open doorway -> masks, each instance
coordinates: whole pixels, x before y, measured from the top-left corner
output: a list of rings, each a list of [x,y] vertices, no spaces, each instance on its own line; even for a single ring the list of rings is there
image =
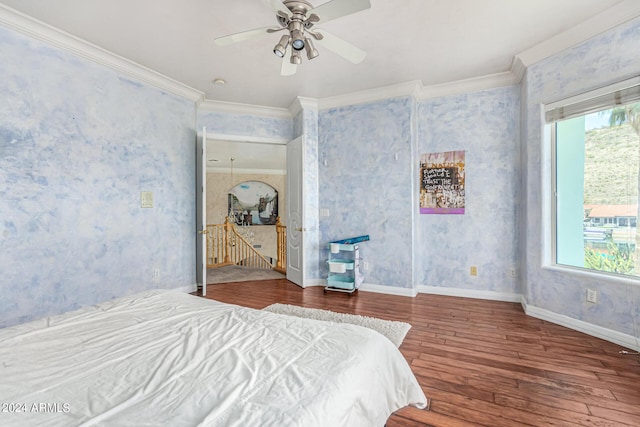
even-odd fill
[[[264,259],[274,268],[278,262],[278,226],[271,220],[264,220],[263,215],[279,216],[281,226],[286,223],[286,168],[286,141],[272,140],[267,141],[244,138],[232,139],[213,136],[207,139],[206,186],[206,211],[207,223],[210,234],[229,233],[229,226],[233,225],[235,236],[227,237],[230,241],[224,243],[226,252],[241,251],[231,257],[227,256],[210,241],[208,251],[207,284],[211,284],[252,280],[264,280],[286,277],[282,273],[266,267]],[[249,244],[257,254],[238,247]]]

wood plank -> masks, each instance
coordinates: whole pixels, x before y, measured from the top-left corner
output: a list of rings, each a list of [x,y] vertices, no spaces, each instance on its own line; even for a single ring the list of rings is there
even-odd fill
[[[321,287],[300,288],[284,279],[277,280],[208,285],[207,298],[260,309],[274,303],[282,303],[409,322],[412,326],[400,349],[432,403],[429,411],[408,407],[395,412],[388,421],[387,427],[474,426],[501,427],[529,425],[575,427],[640,425],[640,365],[636,356],[620,355],[620,346],[538,319],[527,317],[519,304],[435,295],[420,294],[414,298],[359,291],[355,296],[337,293],[324,294]]]
[[[590,427],[616,427],[620,426],[619,421],[615,421],[610,419],[597,417],[587,413],[571,411],[535,402],[525,398],[518,398],[511,396],[499,395],[496,399],[496,404],[506,407],[516,409],[538,415],[560,420],[571,420],[578,425]]]
[[[406,407],[394,413],[387,423],[386,427],[399,426],[409,426],[413,427],[424,426],[442,427],[440,426],[455,427],[477,427],[480,425],[476,422],[471,422],[459,418],[455,418],[433,411],[428,411],[410,407]]]
[[[617,422],[621,425],[640,426],[640,414],[636,413],[634,414],[626,412],[622,410],[616,410],[608,408],[604,408],[596,405],[590,405],[589,408],[593,415],[598,417],[603,418]]]
[[[557,419],[544,415],[537,414],[517,408],[513,408],[488,402],[480,401],[475,401],[472,399],[463,399],[459,396],[450,394],[445,396],[438,392],[426,388],[425,393],[430,392],[435,396],[431,406],[432,411],[447,415],[451,417],[468,421],[472,420],[480,425],[495,427],[509,427],[519,425],[577,427],[579,424],[574,423],[572,419]]]

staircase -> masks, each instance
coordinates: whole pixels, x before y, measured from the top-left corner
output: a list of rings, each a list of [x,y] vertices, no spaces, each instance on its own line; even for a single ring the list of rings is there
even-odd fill
[[[270,261],[261,254],[239,233],[235,224],[226,217],[224,224],[207,224],[207,250],[206,254],[207,268],[217,268],[231,265],[267,269],[274,269]],[[286,227],[282,226],[278,220],[276,228],[278,232],[278,258],[275,269],[283,273],[284,271],[281,257],[286,254],[286,234],[284,240],[280,236],[284,227],[286,233]],[[281,250],[281,240],[284,241],[284,255]]]

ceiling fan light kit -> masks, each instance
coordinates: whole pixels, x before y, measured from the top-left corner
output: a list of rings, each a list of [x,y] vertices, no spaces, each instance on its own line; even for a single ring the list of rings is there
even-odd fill
[[[343,40],[322,30],[323,34],[311,29],[317,22],[325,23],[334,19],[370,8],[370,0],[333,0],[325,3],[315,8],[306,0],[261,0],[276,13],[276,17],[280,28],[265,27],[221,37],[215,39],[216,44],[223,46],[263,35],[286,30],[288,34],[283,35],[273,49],[274,54],[283,60],[281,75],[285,76],[295,74],[296,68],[302,61],[300,52],[305,49],[307,58],[311,60],[319,56],[319,52],[312,43],[312,38],[321,43],[323,47],[334,52],[355,64],[360,63],[366,56],[365,52]],[[290,54],[289,61],[284,61],[284,57]]]
[[[290,41],[290,36],[286,35],[283,35],[280,40],[278,44],[274,47],[274,54],[279,57],[282,58],[285,56],[286,50],[289,45]]]
[[[302,63],[301,57],[298,51],[297,50],[293,50],[291,53],[290,62],[292,64],[298,65]]]
[[[319,53],[315,48],[310,38],[306,37],[308,38],[305,38],[305,48],[307,55],[308,60],[309,60],[313,59],[319,55]]]

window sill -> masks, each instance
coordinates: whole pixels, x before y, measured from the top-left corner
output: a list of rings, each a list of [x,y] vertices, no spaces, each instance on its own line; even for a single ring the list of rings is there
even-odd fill
[[[583,278],[587,278],[595,280],[604,280],[621,284],[634,285],[640,286],[640,277],[632,276],[626,276],[603,272],[590,271],[590,270],[573,267],[562,265],[543,265],[542,270],[548,270]]]

